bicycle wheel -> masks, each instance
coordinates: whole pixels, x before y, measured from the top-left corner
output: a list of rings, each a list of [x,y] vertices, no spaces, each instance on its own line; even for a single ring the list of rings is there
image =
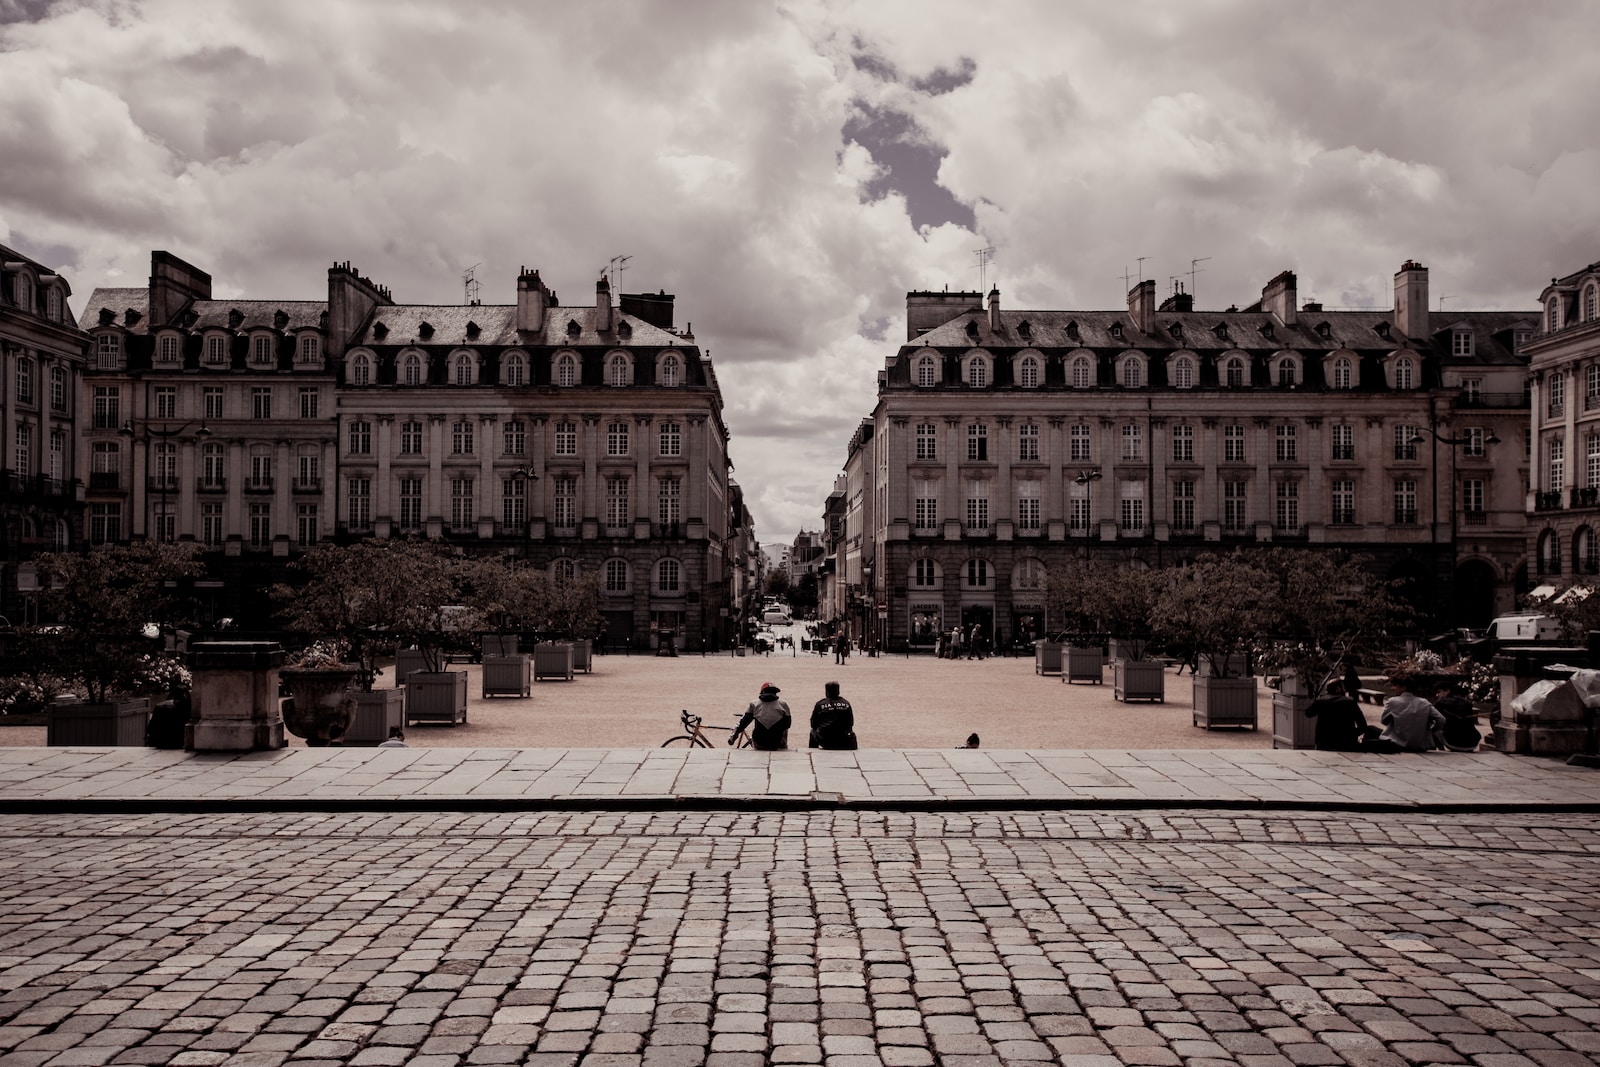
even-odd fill
[[[670,739],[659,746],[663,748],[674,747],[697,747],[697,741],[692,735],[682,735]]]

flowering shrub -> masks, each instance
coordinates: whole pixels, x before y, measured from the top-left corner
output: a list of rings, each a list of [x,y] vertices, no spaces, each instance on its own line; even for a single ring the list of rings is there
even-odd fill
[[[68,682],[54,675],[41,675],[37,677],[17,676],[0,678],[0,715],[42,715],[58,695],[66,691]]]
[[[149,694],[168,694],[191,691],[192,687],[192,675],[179,657],[164,653],[154,653],[141,656],[137,665],[133,685],[134,691]]]
[[[292,669],[322,669],[340,666],[349,663],[349,647],[347,642],[341,639],[327,638],[315,642],[296,653],[292,654],[286,659],[285,666]]]

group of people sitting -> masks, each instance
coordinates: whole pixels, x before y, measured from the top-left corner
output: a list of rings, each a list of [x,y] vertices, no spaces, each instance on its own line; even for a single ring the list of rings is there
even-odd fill
[[[1333,680],[1327,683],[1324,696],[1312,702],[1305,713],[1315,719],[1315,746],[1318,750],[1380,753],[1425,752],[1437,749],[1467,752],[1475,751],[1481,741],[1475,709],[1450,684],[1437,685],[1432,702],[1415,691],[1414,683],[1402,678],[1390,681],[1395,692],[1384,704],[1380,716],[1381,728],[1369,725],[1347,681]]]
[[[771,682],[762,685],[757,701],[751,702],[741,720],[729,736],[728,743],[732,746],[749,728],[753,747],[760,750],[782,750],[788,747],[788,733],[792,723],[792,715],[787,703],[780,698],[780,688]],[[810,722],[809,747],[822,749],[855,750],[858,746],[854,731],[853,708],[842,696],[839,682],[831,681],[825,684],[825,696],[813,706]]]

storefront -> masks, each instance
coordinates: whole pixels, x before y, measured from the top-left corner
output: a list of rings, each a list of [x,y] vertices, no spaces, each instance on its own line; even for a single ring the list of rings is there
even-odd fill
[[[942,604],[937,601],[913,601],[909,606],[909,630],[908,645],[913,649],[932,649],[935,645],[942,627]]]

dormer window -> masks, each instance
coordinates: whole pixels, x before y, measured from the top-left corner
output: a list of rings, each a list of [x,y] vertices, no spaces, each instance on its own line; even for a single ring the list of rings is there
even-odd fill
[[[972,338],[978,337],[980,332],[978,324],[975,320],[970,320],[965,328],[968,336]]]
[[[62,321],[62,295],[60,289],[52,285],[46,291],[47,317],[53,321]]]
[[[1332,385],[1335,390],[1347,390],[1354,387],[1354,364],[1349,358],[1341,357],[1334,361],[1332,371]]]
[[[1213,328],[1213,332],[1217,338],[1225,342],[1231,341],[1227,324],[1223,323],[1219,323]]]
[[[576,385],[578,380],[578,362],[576,356],[571,353],[563,353],[556,359],[555,376],[555,384],[560,387],[572,387]]]
[[[1170,335],[1176,340],[1181,342],[1183,338],[1183,328],[1181,323],[1174,322],[1170,325],[1169,330]]]
[[[632,328],[630,324],[624,320],[618,324],[617,331],[619,339],[626,341],[631,338]]]
[[[1017,327],[1017,331],[1020,337],[1025,341],[1031,339],[1031,323],[1027,320],[1023,320]]]
[[[1080,336],[1079,327],[1075,321],[1070,321],[1066,327],[1066,336],[1072,341],[1077,342],[1081,340]]]
[[[632,384],[633,379],[632,368],[627,356],[622,353],[615,353],[609,357],[607,365],[607,383],[613,387],[624,387]]]
[[[475,340],[481,335],[481,327],[474,321],[469,320],[465,328],[466,337],[470,340]]]
[[[1374,332],[1382,339],[1387,340],[1391,338],[1391,329],[1390,324],[1386,321],[1379,321],[1373,327]]]
[[[1394,370],[1394,387],[1398,390],[1409,390],[1415,388],[1415,364],[1413,359],[1409,357],[1401,357],[1395,361]]]
[[[1331,324],[1325,321],[1318,324],[1315,328],[1316,333],[1321,337],[1326,339],[1331,337]]]
[[[1078,356],[1071,361],[1071,384],[1074,389],[1086,389],[1094,385],[1094,374],[1092,361],[1086,356]]]
[[[576,338],[581,334],[582,330],[581,326],[574,320],[569,320],[566,329],[567,335],[571,338]]]
[[[205,343],[205,361],[208,365],[217,366],[225,364],[227,360],[227,339],[220,335],[207,336]]]
[[[1514,338],[1513,342],[1516,349],[1520,350],[1522,346],[1532,340],[1533,334],[1532,330],[1517,330],[1514,334]]]
[[[1194,375],[1195,367],[1194,360],[1186,356],[1183,356],[1174,361],[1171,377],[1172,385],[1178,389],[1191,389],[1194,385]]]
[[[280,309],[275,312],[273,319],[274,328],[281,331],[287,327],[289,319],[287,313]]]
[[[1113,323],[1110,328],[1110,333],[1113,338],[1120,341],[1123,337],[1123,326],[1119,323]]]
[[[1470,330],[1458,329],[1452,333],[1452,355],[1459,357],[1474,355],[1474,335]]]
[[[967,361],[965,377],[968,386],[974,388],[983,388],[988,386],[990,377],[988,358],[982,355],[972,355]]]
[[[1247,384],[1247,370],[1245,360],[1240,357],[1232,357],[1225,361],[1223,374],[1225,385],[1230,388],[1241,388]]]
[[[514,352],[502,358],[502,377],[506,386],[524,386],[527,382],[527,364],[523,355],[519,352]]]
[[[418,338],[425,341],[431,339],[434,334],[434,327],[426,321],[422,321],[418,327]]]
[[[179,335],[166,333],[159,336],[157,341],[156,358],[159,363],[175,363],[181,360],[181,348]]]
[[[1120,380],[1123,387],[1128,388],[1141,388],[1144,384],[1143,361],[1139,356],[1131,355],[1124,358],[1120,367]]]
[[[402,364],[403,369],[402,378],[403,384],[407,386],[419,386],[423,384],[423,362],[419,353],[407,353]]]
[[[678,355],[673,352],[662,356],[658,365],[657,384],[664,387],[676,387],[682,384],[683,378],[683,365]]]
[[[1270,322],[1262,324],[1259,328],[1259,332],[1266,340],[1274,340],[1274,325]]]
[[[375,341],[381,342],[385,340],[389,331],[385,323],[379,322],[374,325],[373,330],[373,336]]]
[[[1547,319],[1546,328],[1549,333],[1556,332],[1560,327],[1560,308],[1559,297],[1552,296],[1547,305]]]
[[[1040,362],[1032,354],[1021,358],[1017,365],[1016,381],[1020,387],[1030,389],[1037,388],[1040,380]]]
[[[321,361],[320,338],[312,334],[301,335],[298,351],[298,361],[302,364],[315,364]]]
[[[936,358],[930,355],[922,355],[915,361],[915,378],[917,386],[922,388],[931,387],[937,384],[938,374],[938,367]]]
[[[1280,359],[1276,365],[1276,376],[1277,384],[1281,387],[1294,387],[1298,385],[1298,367],[1294,359],[1290,357],[1285,357]]]
[[[469,353],[460,353],[455,358],[453,368],[453,379],[456,386],[469,386],[473,384],[475,375],[474,361]]]
[[[1590,282],[1584,289],[1582,301],[1582,315],[1583,321],[1592,322],[1600,318],[1600,283]]]

